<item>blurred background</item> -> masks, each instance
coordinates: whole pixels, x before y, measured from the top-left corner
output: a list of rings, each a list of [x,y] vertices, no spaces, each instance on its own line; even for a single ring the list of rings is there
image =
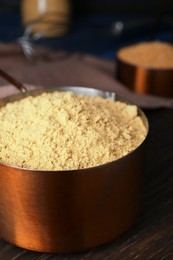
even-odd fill
[[[167,13],[168,14],[173,12],[173,1],[169,0],[159,1],[161,0],[146,0],[144,1],[132,0],[89,0],[85,1],[81,0],[71,0],[72,5],[73,4],[75,11],[80,12],[88,13],[92,13],[123,14],[138,14],[136,13],[145,14],[154,14],[160,3],[165,6],[169,3],[169,7],[167,6],[166,14]],[[0,9],[15,10],[19,10],[20,6],[21,0],[1,0],[0,3]]]
[[[81,0],[68,0],[71,7],[68,21],[68,31],[63,34],[65,35],[56,35],[50,38],[45,38],[44,35],[32,39],[36,45],[37,44],[55,49],[66,50],[70,52],[77,51],[93,54],[97,56],[114,60],[116,51],[121,47],[130,44],[142,41],[157,40],[161,40],[169,42],[173,42],[173,0],[147,0],[143,1],[133,0],[89,0],[85,1]],[[25,27],[22,22],[21,7],[23,1],[19,0],[0,0],[0,41],[10,42],[14,41],[23,35]],[[26,0],[28,3],[27,9],[28,13],[32,12],[31,7],[32,2],[40,2],[37,0]],[[39,0],[43,3],[50,0]]]

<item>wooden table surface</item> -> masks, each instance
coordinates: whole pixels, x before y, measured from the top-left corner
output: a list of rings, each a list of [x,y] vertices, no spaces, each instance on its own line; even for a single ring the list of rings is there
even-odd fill
[[[5,260],[33,260],[38,259],[42,260],[55,259],[63,260],[74,259],[106,259],[129,260],[133,259],[146,260],[152,259],[157,260],[173,260],[173,129],[173,110],[160,109],[155,111],[148,111],[147,114],[150,124],[150,129],[148,141],[148,153],[146,174],[145,197],[145,203],[143,212],[135,225],[123,235],[119,238],[106,245],[85,252],[72,254],[51,254],[34,252],[19,248],[8,243],[0,239],[0,259]]]

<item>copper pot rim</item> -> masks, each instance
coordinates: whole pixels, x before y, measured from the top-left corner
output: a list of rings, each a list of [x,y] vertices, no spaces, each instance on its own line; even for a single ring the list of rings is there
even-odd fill
[[[126,61],[118,56],[118,52],[117,55],[116,59],[118,64],[119,62],[134,69],[141,69],[152,72],[160,73],[161,72],[170,73],[172,72],[173,74],[173,66],[172,68],[162,67],[150,67],[149,65],[137,64],[131,63],[128,61]]]
[[[131,105],[136,105],[138,111],[138,115],[140,115],[141,116],[146,128],[146,135],[144,139],[136,148],[129,152],[125,155],[119,158],[109,162],[102,164],[86,168],[70,170],[50,170],[38,169],[26,168],[5,163],[0,161],[0,165],[6,166],[12,168],[23,171],[28,172],[34,172],[44,174],[70,174],[68,173],[78,174],[80,170],[80,172],[86,172],[90,171],[94,169],[103,168],[113,164],[119,161],[125,160],[128,157],[132,154],[136,152],[143,144],[146,140],[148,136],[149,130],[149,123],[147,118],[145,114],[141,108],[132,102],[116,94],[116,92],[105,91],[100,89],[94,88],[85,87],[77,86],[56,86],[58,87],[45,88],[41,88],[28,91],[26,93],[22,93],[11,95],[1,99],[0,100],[2,102],[4,101],[6,105],[10,99],[15,99],[12,101],[16,101],[16,98],[20,97],[19,100],[20,100],[28,96],[33,93],[33,94],[37,93],[36,96],[40,94],[45,92],[50,93],[54,91],[72,91],[78,89],[78,90],[82,90],[94,92],[97,91],[104,94],[106,96],[103,98],[109,98],[108,96],[112,97],[110,98],[111,100],[113,95],[113,101],[121,101]],[[4,106],[0,106],[0,107],[0,108]]]

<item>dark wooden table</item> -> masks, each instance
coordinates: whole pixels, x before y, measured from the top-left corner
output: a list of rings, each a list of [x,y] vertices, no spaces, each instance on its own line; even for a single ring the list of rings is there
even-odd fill
[[[106,259],[129,260],[133,259],[146,260],[152,259],[157,260],[173,260],[173,110],[160,109],[162,110],[148,111],[147,114],[150,124],[150,131],[148,141],[148,153],[146,175],[145,198],[145,203],[143,212],[137,222],[132,228],[119,238],[106,245],[82,253],[74,254],[49,254],[30,251],[16,247],[0,239],[0,260],[31,260],[38,259],[42,260],[53,259],[65,260],[72,259]]]

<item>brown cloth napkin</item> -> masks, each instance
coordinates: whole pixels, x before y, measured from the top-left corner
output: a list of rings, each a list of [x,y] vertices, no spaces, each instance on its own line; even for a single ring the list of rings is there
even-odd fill
[[[28,89],[37,87],[38,86],[44,87],[59,86],[80,86],[96,88],[108,91],[114,91],[120,96],[127,99],[142,108],[147,109],[154,109],[163,107],[168,108],[173,108],[173,99],[164,98],[145,95],[140,95],[133,92],[115,79],[115,62],[97,58],[93,56],[77,53],[71,54],[39,48],[36,49],[37,56],[34,63],[28,61],[23,54],[19,45],[15,44],[6,44],[0,43],[0,67],[4,70],[9,73],[19,81],[23,83],[29,84]],[[0,78],[0,98],[19,92],[15,88],[4,81],[4,79]]]

